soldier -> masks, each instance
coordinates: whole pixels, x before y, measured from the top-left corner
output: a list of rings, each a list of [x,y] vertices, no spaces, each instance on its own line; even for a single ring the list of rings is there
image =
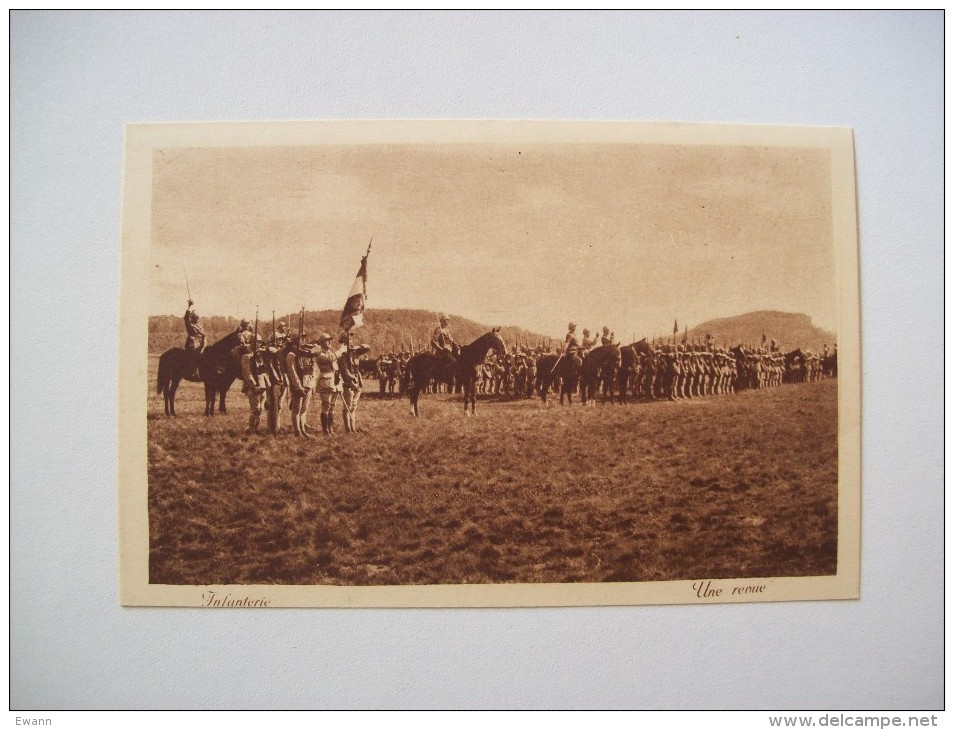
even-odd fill
[[[566,358],[574,358],[582,363],[580,355],[581,346],[576,336],[576,324],[571,321],[568,325],[568,331],[565,337],[562,353]]]
[[[199,381],[198,364],[199,358],[205,346],[206,336],[200,323],[198,314],[192,309],[193,301],[189,298],[187,309],[183,318],[187,335],[184,349],[191,359],[187,361],[187,371],[190,376],[188,380]]]
[[[280,430],[281,412],[285,395],[288,388],[288,380],[285,370],[284,361],[288,351],[289,341],[287,337],[282,341],[273,335],[272,342],[265,350],[262,355],[265,367],[267,384],[265,408],[268,415],[268,427],[270,433],[275,434]]]
[[[287,348],[290,340],[286,322],[280,321],[277,326],[270,339],[270,345],[280,350]]]
[[[334,434],[334,406],[341,388],[338,361],[347,348],[341,347],[335,349],[331,347],[332,335],[325,333],[320,333],[318,337],[318,346],[314,354],[315,361],[318,371],[317,388],[321,401],[321,418],[323,434],[330,435]]]
[[[615,340],[615,336],[606,325],[602,329],[602,335],[600,339],[601,345],[606,346],[614,343]]]
[[[313,437],[306,424],[308,406],[310,401],[315,379],[315,360],[312,348],[307,345],[307,336],[304,332],[300,339],[293,339],[285,356],[285,370],[291,394],[291,401],[290,406],[293,431],[295,436]]]
[[[431,341],[431,345],[432,351],[438,354],[447,353],[452,353],[454,348],[457,344],[451,335],[448,327],[449,323],[449,319],[445,314],[439,317],[439,326],[434,330]]]
[[[257,432],[264,403],[266,397],[267,383],[266,367],[262,355],[262,350],[253,342],[235,347],[233,353],[239,360],[243,384],[242,391],[248,398],[250,408],[249,423],[246,433],[250,434]]]
[[[350,331],[340,334],[339,343],[345,346],[346,350],[338,359],[338,366],[341,377],[343,408],[343,418],[345,426],[347,432],[352,433],[358,432],[354,418],[358,402],[362,393],[363,381],[359,365],[361,356],[370,351],[370,346],[365,344],[354,346],[350,345]]]
[[[237,335],[241,344],[246,344],[252,339],[253,333],[252,325],[248,320],[243,318],[240,322],[240,324],[233,334]]]
[[[590,331],[587,329],[583,329],[583,335],[581,344],[584,352],[588,352],[594,347],[595,347],[598,341],[595,337],[593,338],[590,337]]]

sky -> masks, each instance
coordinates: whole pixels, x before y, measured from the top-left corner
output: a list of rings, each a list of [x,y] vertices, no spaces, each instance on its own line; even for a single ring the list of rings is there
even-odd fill
[[[622,338],[670,334],[675,318],[681,328],[759,309],[808,314],[817,326],[836,331],[837,307],[829,151],[823,148],[644,144],[359,144],[157,149],[153,157],[150,314],[181,314],[186,304],[186,276],[199,315],[264,316],[295,311],[342,308],[371,238],[367,308],[427,309],[492,325],[516,325],[547,336],[562,337],[569,320],[592,330],[607,325]]]

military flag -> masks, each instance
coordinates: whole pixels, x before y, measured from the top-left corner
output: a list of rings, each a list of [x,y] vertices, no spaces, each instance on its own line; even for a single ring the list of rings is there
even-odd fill
[[[365,309],[367,274],[367,262],[371,246],[370,241],[367,251],[362,258],[355,280],[342,312],[340,323],[341,328],[347,330],[363,325],[363,314]]]
[[[688,327],[686,324],[682,339],[682,344],[687,344],[688,340]]]

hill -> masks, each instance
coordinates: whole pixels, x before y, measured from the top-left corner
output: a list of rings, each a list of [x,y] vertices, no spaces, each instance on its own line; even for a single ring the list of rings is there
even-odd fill
[[[427,310],[391,309],[370,309],[365,312],[364,325],[354,331],[357,341],[372,345],[371,355],[376,356],[387,351],[418,350],[427,347],[432,333],[438,323],[438,314]],[[149,317],[149,353],[161,353],[170,348],[183,346],[185,335],[181,316],[160,315]],[[339,331],[340,310],[305,311],[304,326],[306,332],[313,333],[320,330],[336,335]],[[455,339],[462,344],[471,342],[490,330],[492,325],[479,323],[450,314],[450,329]],[[516,343],[536,345],[555,342],[550,338],[513,326],[501,326],[501,336],[510,348]],[[239,319],[232,317],[202,317],[201,322],[211,344],[238,327]],[[287,323],[289,330],[297,332],[300,315],[296,312],[277,317]],[[271,314],[259,320],[259,333],[266,336],[271,333]]]
[[[807,315],[774,311],[757,311],[733,317],[710,320],[688,330],[689,340],[703,342],[707,333],[712,335],[717,346],[747,344],[757,347],[761,345],[763,332],[768,341],[775,339],[779,346],[784,352],[799,348],[820,352],[825,343],[830,347],[836,342],[836,336],[830,332],[815,326]]]

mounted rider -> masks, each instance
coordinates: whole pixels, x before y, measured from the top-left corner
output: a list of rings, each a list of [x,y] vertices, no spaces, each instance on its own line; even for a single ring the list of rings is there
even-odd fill
[[[598,341],[595,337],[591,338],[589,329],[583,329],[582,348],[584,352],[588,352],[596,346]]]
[[[614,344],[615,340],[615,335],[610,330],[608,326],[604,326],[602,329],[602,334],[600,339],[601,345],[605,346],[607,345]]]
[[[449,330],[449,318],[442,314],[439,318],[439,324],[433,332],[430,344],[432,352],[447,360],[452,360],[455,349],[459,349],[459,346],[453,338]]]
[[[194,303],[190,298],[183,318],[187,335],[184,348],[189,358],[186,363],[187,379],[197,382],[201,379],[198,372],[198,360],[205,347],[206,335],[199,321],[199,316],[192,308]]]
[[[565,337],[562,353],[563,358],[575,360],[578,366],[582,366],[581,346],[576,336],[576,324],[571,321],[568,325],[568,331]]]

